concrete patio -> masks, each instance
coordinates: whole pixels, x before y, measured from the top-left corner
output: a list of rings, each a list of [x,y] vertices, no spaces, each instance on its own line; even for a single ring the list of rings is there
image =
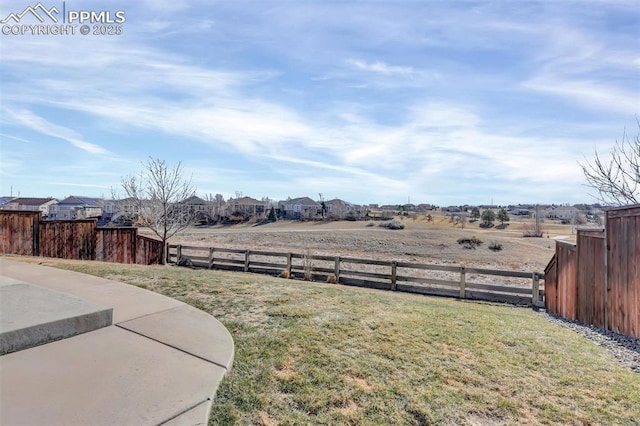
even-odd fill
[[[0,258],[0,353],[6,353],[0,357],[0,425],[114,425],[156,425],[160,424],[181,425],[206,424],[215,392],[233,363],[234,345],[231,336],[224,326],[212,316],[176,300],[133,286],[88,275]]]

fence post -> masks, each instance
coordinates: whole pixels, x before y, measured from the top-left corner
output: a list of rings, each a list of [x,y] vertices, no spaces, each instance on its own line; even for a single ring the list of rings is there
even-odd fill
[[[182,245],[178,244],[180,245],[177,245],[176,259],[176,263],[179,263],[182,256]]]
[[[460,298],[464,299],[466,296],[466,275],[465,268],[463,265],[460,270]]]
[[[292,255],[291,253],[287,253],[287,267],[286,265],[287,275],[289,277],[291,277],[292,265]]]
[[[250,250],[246,250],[245,253],[244,268],[244,272],[249,272],[250,256]]]
[[[168,243],[166,243],[164,247],[164,253],[163,253],[165,261],[164,263],[167,264],[171,263],[170,262],[170,244]]]
[[[603,251],[604,285],[603,284],[604,289],[603,300],[604,310],[603,314],[604,318],[604,326],[605,330],[611,330],[611,326],[609,318],[610,308],[610,303],[611,303],[609,291],[611,291],[609,279],[609,267],[610,269],[609,261],[610,243],[609,234],[610,230],[609,215],[609,211],[605,210],[604,229],[604,244],[605,246]]]
[[[532,276],[532,305],[535,307],[539,306],[539,278],[537,273],[533,271]]]
[[[391,289],[392,291],[396,291],[397,287],[397,262],[393,260],[392,264],[391,275]]]
[[[214,248],[210,246],[209,250],[208,265],[208,269],[212,269],[213,268],[214,258]]]
[[[335,256],[334,274],[336,282],[336,284],[339,283],[340,271],[340,258],[338,255],[336,258]]]

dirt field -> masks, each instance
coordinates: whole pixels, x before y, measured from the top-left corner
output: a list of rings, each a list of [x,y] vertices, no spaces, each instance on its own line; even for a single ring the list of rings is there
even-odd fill
[[[171,243],[197,246],[254,249],[355,257],[440,264],[458,265],[530,272],[542,272],[554,253],[556,239],[571,240],[575,238],[571,225],[543,224],[544,237],[540,238],[523,238],[523,221],[511,221],[506,229],[480,229],[478,223],[466,224],[463,230],[460,225],[454,226],[441,215],[429,224],[424,218],[413,219],[405,217],[402,221],[406,228],[402,230],[391,230],[377,226],[379,222],[306,222],[284,221],[262,225],[237,225],[231,226],[193,227],[172,238]],[[476,236],[484,242],[478,249],[466,249],[457,243],[458,238]],[[488,247],[491,242],[501,243],[504,248],[500,251],[492,251]]]

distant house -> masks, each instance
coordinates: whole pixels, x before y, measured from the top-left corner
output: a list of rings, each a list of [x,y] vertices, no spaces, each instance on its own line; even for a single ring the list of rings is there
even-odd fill
[[[103,206],[103,217],[113,218],[119,215],[134,215],[139,213],[139,208],[137,199],[132,198],[123,198],[125,199],[113,200],[105,200]]]
[[[6,204],[12,201],[16,197],[12,197],[8,196],[9,197],[0,197],[0,208]]]
[[[391,219],[395,216],[395,211],[391,210],[375,209],[369,209],[366,213],[366,217],[370,219],[379,220],[386,220]]]
[[[242,217],[246,219],[251,218],[261,220],[266,218],[267,202],[262,201],[249,197],[239,197],[241,198],[231,199],[227,202],[227,213],[233,216]]]
[[[362,206],[358,206],[340,199],[334,199],[325,202],[326,210],[326,217],[330,219],[342,219],[340,220],[348,219],[353,220],[362,219],[365,214],[364,210],[365,210]]]
[[[56,220],[70,220],[94,218],[102,218],[103,200],[95,198],[79,196],[70,196],[51,206],[49,218]]]
[[[550,219],[565,220],[571,220],[577,216],[580,210],[572,206],[558,206],[548,209],[544,212],[546,217]]]
[[[58,201],[54,198],[15,198],[4,204],[1,208],[7,210],[17,210],[38,211],[42,212],[43,218],[50,217],[52,208]]]
[[[212,220],[212,212],[211,214],[212,206],[208,202],[199,197],[194,195],[186,199],[179,203],[179,208],[183,211],[188,212],[189,215],[194,218],[195,222],[202,224],[210,223]]]
[[[182,201],[180,204],[182,207],[187,209],[192,212],[208,212],[210,209],[209,205],[206,201],[199,197],[194,195]]]
[[[307,219],[316,218],[321,212],[322,208],[320,204],[308,197],[301,197],[299,198],[291,199],[280,202],[280,209],[281,213],[285,218],[292,219]]]
[[[127,223],[132,222],[140,212],[140,207],[137,199],[129,197],[127,198],[116,200],[104,200],[103,205],[103,210],[102,219],[107,222],[112,220],[115,224],[120,222]]]

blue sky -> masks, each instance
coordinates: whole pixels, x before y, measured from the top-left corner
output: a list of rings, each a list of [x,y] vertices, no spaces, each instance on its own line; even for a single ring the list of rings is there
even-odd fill
[[[220,193],[228,197],[238,191],[250,196],[277,199],[304,196],[346,199],[358,203],[421,203],[449,204],[566,203],[592,202],[578,162],[592,158],[595,149],[606,153],[626,130],[635,135],[640,114],[640,11],[637,0],[562,2],[328,1],[68,1],[65,10],[126,11],[122,35],[0,35],[0,195],[51,196],[60,198],[68,195],[109,196],[122,177],[139,170],[148,155],[184,165],[200,195]],[[0,19],[36,4],[21,1],[0,1]],[[43,1],[44,7],[61,7],[62,2]]]

